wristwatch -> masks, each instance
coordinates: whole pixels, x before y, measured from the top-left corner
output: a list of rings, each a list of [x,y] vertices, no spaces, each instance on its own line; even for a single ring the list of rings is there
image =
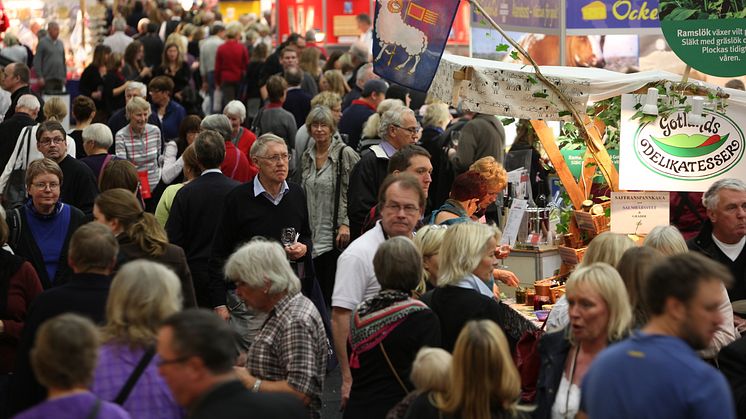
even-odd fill
[[[255,393],[259,392],[260,387],[262,383],[262,380],[257,378],[252,388],[251,387],[251,391]]]

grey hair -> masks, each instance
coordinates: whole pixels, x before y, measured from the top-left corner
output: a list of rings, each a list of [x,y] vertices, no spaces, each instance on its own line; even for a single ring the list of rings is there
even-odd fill
[[[109,149],[113,142],[113,137],[109,126],[101,123],[94,123],[85,128],[82,133],[83,142],[92,141],[96,147]]]
[[[41,104],[36,96],[31,94],[26,94],[21,96],[18,100],[16,106],[16,110],[20,107],[24,107],[29,109],[33,111],[37,111],[41,108]]]
[[[127,23],[125,19],[120,17],[118,17],[113,19],[112,26],[115,31],[125,31],[127,27]]]
[[[659,251],[666,256],[677,254],[687,253],[689,250],[685,240],[681,233],[675,226],[669,225],[660,225],[653,228],[646,237],[643,244]]]
[[[378,248],[373,259],[374,273],[383,290],[392,289],[406,292],[410,292],[416,289],[422,279],[423,273],[423,259],[419,250],[411,240],[405,237],[394,237],[382,243]]]
[[[332,134],[337,130],[337,127],[331,112],[329,108],[325,106],[317,106],[312,108],[307,117],[305,123],[309,136],[311,136],[312,132],[312,128],[311,126],[315,123],[320,123],[329,126]]]
[[[368,52],[367,48],[364,44],[356,42],[350,46],[349,51],[351,58],[356,58],[360,62],[364,62],[368,61]],[[360,72],[359,70],[356,77],[360,77]]]
[[[140,97],[145,98],[147,95],[147,88],[145,84],[141,82],[134,81],[130,81],[126,87],[126,91],[129,92],[133,90],[137,90],[139,94]]]
[[[383,139],[387,139],[387,134],[390,126],[397,125],[401,125],[403,120],[404,116],[408,114],[414,117],[414,112],[410,109],[403,106],[399,107],[394,107],[388,110],[382,114],[379,125],[378,130],[378,134],[379,138]]]
[[[705,208],[709,210],[715,210],[719,202],[719,191],[723,189],[729,189],[744,192],[746,192],[746,183],[740,179],[732,178],[728,178],[724,179],[720,179],[712,184],[703,195],[702,199],[702,203]]]
[[[250,150],[250,157],[253,159],[260,155],[264,154],[269,143],[278,143],[283,145],[287,147],[285,140],[278,136],[270,133],[262,135],[256,139]]]
[[[246,115],[246,109],[244,105],[241,101],[236,100],[232,100],[226,104],[223,110],[223,114],[226,115],[237,116],[241,122],[244,122]]]
[[[200,125],[201,129],[210,130],[216,131],[222,135],[224,140],[227,141],[231,140],[232,135],[232,131],[229,119],[225,115],[221,114],[215,114],[207,116],[202,120]]]
[[[365,83],[372,78],[377,77],[372,71],[373,67],[373,63],[366,63],[359,68],[356,74],[356,84],[362,89]]]
[[[300,291],[300,282],[291,268],[284,250],[280,244],[258,237],[236,250],[229,258],[225,266],[225,276],[232,281],[241,281],[251,288],[258,289],[263,288],[265,280],[269,282],[269,294],[274,295],[285,292],[292,296]]]
[[[374,138],[379,137],[378,131],[380,124],[381,115],[392,108],[403,107],[406,105],[399,99],[388,98],[390,99],[385,99],[377,106],[377,112],[369,116],[363,125],[362,138]]]
[[[4,43],[6,47],[9,47],[20,44],[19,43],[18,39],[14,34],[10,33],[6,33],[3,39],[3,43]]]
[[[131,115],[138,112],[147,112],[149,117],[151,111],[151,107],[149,103],[143,98],[139,97],[134,97],[125,105],[126,116],[129,121]]]
[[[218,132],[210,130],[204,130],[198,134],[193,144],[197,160],[204,170],[216,168],[219,168],[225,157],[225,142],[222,137]]]

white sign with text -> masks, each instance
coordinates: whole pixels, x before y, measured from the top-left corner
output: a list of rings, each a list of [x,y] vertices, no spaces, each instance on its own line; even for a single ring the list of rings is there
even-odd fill
[[[659,225],[669,225],[669,192],[611,192],[611,229],[612,233],[646,235],[655,227]]]

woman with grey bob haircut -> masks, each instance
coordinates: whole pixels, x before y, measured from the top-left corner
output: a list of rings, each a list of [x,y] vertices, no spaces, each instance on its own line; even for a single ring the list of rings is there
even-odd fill
[[[237,374],[244,385],[255,392],[277,392],[293,394],[305,403],[311,418],[320,418],[323,387],[329,346],[321,316],[313,303],[300,292],[301,284],[291,268],[284,249],[279,243],[257,238],[244,245],[231,255],[225,267],[225,276],[236,284],[236,294],[248,305],[258,312],[265,313],[267,317],[248,350],[246,368],[238,369]]]

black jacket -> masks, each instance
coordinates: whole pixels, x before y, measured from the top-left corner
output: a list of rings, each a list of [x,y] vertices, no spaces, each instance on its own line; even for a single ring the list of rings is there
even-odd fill
[[[4,120],[10,119],[15,113],[16,106],[19,99],[22,95],[29,94],[36,96],[40,103],[40,108],[36,120],[36,122],[42,123],[45,119],[43,111],[44,103],[43,99],[37,95],[32,91],[28,85],[26,85],[19,88],[15,91],[11,93],[11,104],[6,112]]]
[[[540,371],[536,388],[536,408],[532,415],[536,419],[547,419],[551,418],[551,412],[556,396],[556,392],[559,386],[564,370],[565,363],[571,346],[567,337],[567,329],[562,330],[554,333],[545,334],[539,342],[538,349],[541,362]]]
[[[24,127],[36,125],[36,121],[31,118],[27,113],[15,113],[11,118],[0,123],[0,172],[4,169],[8,162],[15,148],[20,134]]]
[[[237,380],[232,380],[215,386],[199,399],[190,409],[189,419],[212,419],[216,418],[227,419],[243,419],[249,417],[253,419],[274,419],[278,418],[287,419],[307,419],[308,414],[299,400],[293,396],[288,394],[262,392],[258,393],[253,393]]]
[[[699,252],[712,259],[728,267],[733,277],[734,281],[732,285],[728,290],[729,297],[731,301],[746,299],[746,246],[741,252],[737,259],[733,261],[725,255],[715,243],[712,238],[712,225],[711,221],[707,220],[703,223],[698,235],[687,242],[688,248],[693,251]]]
[[[86,215],[91,215],[93,210],[94,200],[98,193],[98,189],[96,180],[96,176],[86,164],[68,155],[58,164],[63,173],[63,181],[61,187],[60,200],[73,206],[79,209]]]
[[[355,239],[361,235],[364,222],[370,211],[377,204],[379,188],[388,173],[389,159],[381,147],[376,145],[363,152],[360,161],[356,164],[351,172],[347,194],[348,198],[348,216],[350,224],[351,240]]]
[[[725,375],[731,387],[736,407],[737,414],[739,418],[746,418],[746,337],[737,340],[729,345],[722,348],[718,355],[718,362],[720,371]]]

